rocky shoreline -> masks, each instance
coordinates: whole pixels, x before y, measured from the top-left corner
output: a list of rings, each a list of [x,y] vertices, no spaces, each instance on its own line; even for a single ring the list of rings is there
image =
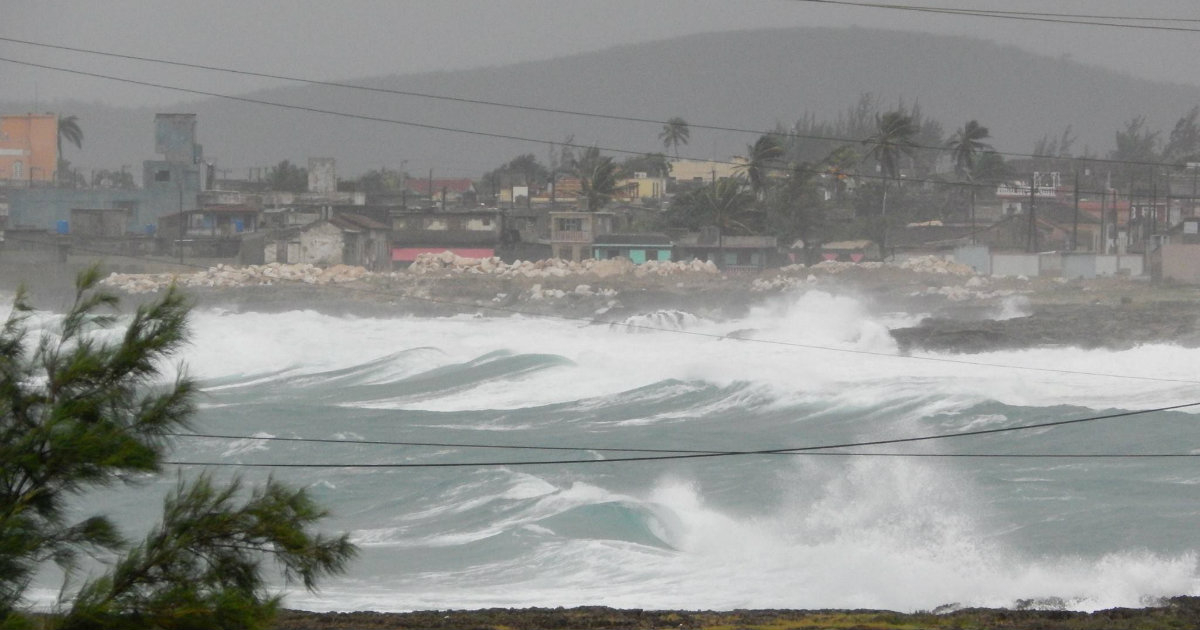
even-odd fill
[[[931,255],[895,263],[824,263],[809,267],[798,265],[751,274],[723,274],[708,262],[633,264],[624,259],[575,263],[552,261],[504,263],[496,259],[462,259],[446,253],[426,256],[408,270],[375,274],[358,267],[335,266],[323,269],[311,265],[213,266],[206,269],[157,273],[112,273],[103,283],[135,302],[149,299],[175,281],[202,307],[240,312],[309,309],[333,315],[365,317],[542,316],[605,324],[656,311],[681,311],[713,320],[743,317],[754,305],[811,290],[854,295],[874,314],[915,313],[927,315],[918,325],[891,330],[900,350],[970,353],[1047,346],[1126,348],[1160,342],[1200,348],[1200,288],[1152,283],[1145,279],[1120,277],[1070,281],[1059,278],[995,278],[976,275],[968,268]],[[60,308],[70,290],[53,282],[51,308]]]
[[[809,610],[662,611],[624,610],[601,607],[563,608],[495,609],[469,611],[427,611],[404,613],[283,611],[272,627],[278,630],[557,630],[576,629],[599,630],[751,630],[832,629],[895,630],[971,628],[977,630],[1008,630],[1020,628],[1035,628],[1044,630],[1152,629],[1200,628],[1200,597],[1175,597],[1146,608],[1134,609],[1119,608],[1088,613],[1039,608],[1034,602],[1023,603],[1014,609],[985,609],[948,606],[932,611],[907,614],[880,610]]]

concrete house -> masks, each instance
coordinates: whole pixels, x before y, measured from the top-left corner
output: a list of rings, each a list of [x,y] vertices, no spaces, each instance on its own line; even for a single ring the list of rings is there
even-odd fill
[[[565,211],[549,212],[551,228],[550,235],[551,257],[574,261],[580,261],[592,255],[592,245],[595,237],[613,232],[615,213],[601,211],[595,212]]]
[[[126,219],[122,233],[141,235],[157,233],[159,218],[198,208],[197,196],[206,186],[206,174],[202,146],[196,143],[196,116],[192,114],[169,114],[155,115],[155,148],[161,159],[143,161],[143,187],[139,189],[37,187],[11,190],[9,194],[10,214],[8,224],[13,227],[52,230],[61,234],[71,234],[72,211],[76,209],[99,210],[124,210]]]
[[[672,261],[673,245],[671,238],[665,234],[647,233],[645,234],[611,234],[599,235],[594,238],[592,245],[593,258],[603,260],[624,257],[636,264],[640,264],[650,261]]]
[[[275,232],[258,239],[248,239],[247,243],[260,243],[260,248],[247,247],[243,262],[262,264],[275,262],[292,264],[303,263],[325,266],[341,264],[361,266],[371,270],[385,270],[390,268],[389,236],[390,232],[388,226],[366,217],[347,213],[328,219],[316,221],[300,227]],[[262,252],[261,259],[252,260],[255,249]]]
[[[449,251],[466,258],[485,258],[498,255],[498,251],[505,241],[505,223],[503,214],[497,209],[444,210],[417,210],[394,213],[392,217],[392,244],[390,257],[394,263],[411,264],[421,253],[437,253]]]

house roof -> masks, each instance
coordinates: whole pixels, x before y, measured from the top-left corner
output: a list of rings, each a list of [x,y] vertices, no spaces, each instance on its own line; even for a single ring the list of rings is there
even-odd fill
[[[344,230],[360,231],[363,230],[376,230],[389,231],[390,227],[372,219],[361,215],[350,213],[341,213],[332,218],[330,222],[336,226]]]
[[[212,205],[206,206],[199,211],[209,213],[234,214],[258,213],[261,209],[245,204],[224,204],[222,205]]]
[[[474,190],[473,182],[470,178],[447,179],[435,179],[431,180],[422,178],[411,178],[406,181],[408,189],[419,194],[425,195],[429,195],[432,187],[433,194],[437,194],[444,188],[449,192],[463,194]]]
[[[607,234],[594,236],[593,245],[598,246],[623,245],[650,245],[670,247],[672,242],[669,236],[659,233],[644,233],[640,234]]]

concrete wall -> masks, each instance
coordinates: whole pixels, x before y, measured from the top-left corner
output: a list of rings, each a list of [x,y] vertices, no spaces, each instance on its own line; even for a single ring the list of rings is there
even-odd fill
[[[156,114],[155,119],[155,152],[162,155],[166,161],[192,164],[196,161],[198,149],[195,144],[196,134],[196,114]]]
[[[1039,256],[1035,254],[992,254],[992,274],[998,276],[1022,276],[1031,277],[1039,275]]]
[[[959,263],[971,266],[977,274],[990,275],[992,272],[992,261],[989,248],[985,245],[970,245],[956,248],[954,254],[954,260]]]
[[[307,171],[308,177],[308,192],[324,194],[336,193],[337,189],[337,182],[335,162],[335,158],[309,158]]]
[[[1161,250],[1162,260],[1162,278],[1192,284],[1200,284],[1200,245],[1169,243],[1164,245]]]
[[[1095,275],[1100,276],[1113,276],[1117,274],[1119,269],[1118,255],[1099,255],[1095,257]]]
[[[1122,255],[1118,257],[1118,267],[1119,271],[1132,276],[1142,276],[1145,272],[1145,258],[1141,255]]]
[[[343,235],[341,229],[329,223],[324,223],[300,232],[300,260],[291,260],[289,255],[288,263],[296,263],[300,262],[325,265],[342,264],[344,247]]]

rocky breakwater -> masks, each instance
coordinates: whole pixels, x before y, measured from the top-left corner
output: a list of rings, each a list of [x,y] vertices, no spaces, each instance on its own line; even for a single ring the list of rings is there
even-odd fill
[[[416,275],[439,274],[458,274],[491,275],[503,278],[557,278],[573,276],[588,275],[604,278],[629,275],[640,278],[654,276],[660,277],[689,273],[719,274],[719,270],[714,263],[696,260],[676,262],[666,261],[651,261],[638,265],[625,258],[619,258],[603,260],[587,259],[578,262],[559,259],[548,259],[536,261],[517,261],[507,264],[497,257],[476,259],[461,257],[447,251],[438,254],[428,253],[419,255],[407,271]]]
[[[187,288],[211,288],[224,289],[257,286],[269,286],[281,283],[300,283],[308,285],[324,285],[354,282],[371,275],[362,267],[342,265],[335,265],[325,268],[309,264],[289,264],[271,263],[266,265],[234,266],[223,264],[193,273],[131,274],[114,273],[102,280],[101,284],[131,294],[154,293],[165,289],[172,284]]]
[[[174,284],[191,290],[203,303],[245,309],[317,308],[342,312],[436,315],[460,313],[479,306],[497,312],[521,309],[519,302],[539,313],[569,312],[573,314],[594,313],[623,306],[616,296],[633,293],[634,303],[647,292],[688,293],[690,287],[720,283],[720,272],[713,263],[700,261],[631,263],[628,259],[569,261],[555,259],[506,263],[498,258],[467,258],[446,252],[422,255],[407,269],[389,272],[371,272],[361,267],[339,265],[324,267],[309,264],[219,265],[192,273],[110,274],[102,284],[129,294],[153,294]],[[329,291],[339,291],[337,300],[329,300]]]

